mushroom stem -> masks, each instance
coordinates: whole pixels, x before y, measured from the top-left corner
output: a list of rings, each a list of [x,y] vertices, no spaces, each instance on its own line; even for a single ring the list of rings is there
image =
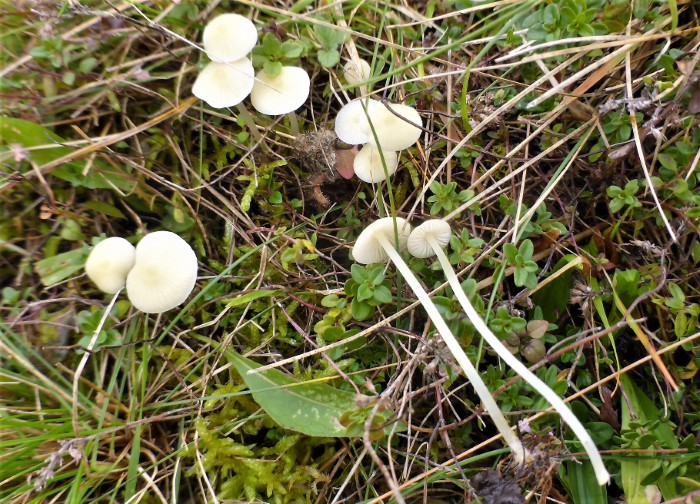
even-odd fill
[[[515,461],[519,466],[525,459],[525,449],[517,435],[513,432],[503,414],[483,381],[427,293],[413,273],[389,240],[379,233],[376,238],[396,267],[403,276],[423,306],[450,351],[464,372],[483,404],[485,411],[490,415],[493,422],[510,448]]]
[[[83,371],[92,352],[96,344],[103,327],[113,308],[123,288],[123,286],[114,294],[95,330],[89,342],[75,371],[72,386],[72,397],[73,401],[72,414],[72,420],[74,432],[74,437],[80,437],[80,425],[78,421],[78,409],[81,402],[78,396],[80,379]]]
[[[599,484],[604,485],[609,482],[610,476],[592,439],[582,424],[559,396],[545,383],[532,372],[516,357],[510,352],[500,340],[489,328],[471,304],[460,283],[447,257],[439,243],[431,236],[426,236],[428,242],[437,256],[446,277],[459,302],[470,320],[482,337],[504,361],[544,398],[555,409],[562,419],[572,430],[581,443],[592,464]]]
[[[290,129],[292,136],[297,137],[300,135],[300,131],[298,119],[295,111],[286,114],[290,124]]]
[[[248,127],[251,134],[255,141],[262,144],[264,139],[258,127],[253,116],[243,103],[240,103],[236,105],[239,112],[239,115],[243,118],[244,122]]]

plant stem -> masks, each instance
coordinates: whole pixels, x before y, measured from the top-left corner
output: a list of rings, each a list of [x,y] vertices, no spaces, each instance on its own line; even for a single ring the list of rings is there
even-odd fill
[[[532,372],[516,357],[510,352],[495,334],[491,331],[470,302],[461,285],[444,251],[433,237],[427,236],[428,241],[436,254],[446,277],[451,287],[469,319],[482,337],[504,361],[545,399],[555,409],[562,419],[572,430],[581,443],[592,464],[599,484],[603,485],[608,483],[610,476],[592,439],[582,424],[559,396],[545,383]]]
[[[525,459],[525,449],[517,435],[513,432],[503,414],[485,384],[455,337],[440,314],[429,296],[415,276],[388,239],[384,236],[378,233],[376,238],[382,246],[388,255],[414,292],[437,329],[443,340],[468,379],[481,400],[486,411],[510,448],[515,461],[519,466]]]

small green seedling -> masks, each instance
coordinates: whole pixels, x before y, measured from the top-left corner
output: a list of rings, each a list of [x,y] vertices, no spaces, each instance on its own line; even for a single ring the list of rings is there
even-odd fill
[[[521,287],[525,286],[530,289],[534,289],[537,284],[537,272],[539,268],[535,262],[531,259],[534,252],[534,245],[529,239],[523,241],[518,249],[513,243],[508,243],[504,245],[504,252],[506,256],[507,263],[515,268],[514,273],[514,281],[516,286]]]

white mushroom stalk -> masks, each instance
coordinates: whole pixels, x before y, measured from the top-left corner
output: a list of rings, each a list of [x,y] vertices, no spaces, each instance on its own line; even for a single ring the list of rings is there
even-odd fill
[[[416,257],[429,257],[435,254],[450,285],[467,316],[482,337],[504,361],[544,398],[556,411],[564,422],[569,426],[584,448],[593,466],[598,483],[603,486],[609,482],[610,476],[592,439],[582,424],[560,397],[545,383],[532,372],[516,357],[510,352],[500,340],[488,327],[484,321],[476,311],[465,293],[443,249],[449,241],[451,233],[450,225],[442,220],[430,220],[417,227],[410,235],[407,244],[409,252]]]
[[[399,237],[399,250],[405,247],[410,231],[410,226],[405,219],[387,217],[373,222],[359,236],[353,249],[353,256],[356,261],[365,264],[385,261],[388,256],[410,286],[432,321],[441,337],[468,379],[482,402],[485,410],[488,414],[508,445],[517,464],[523,463],[526,455],[525,449],[520,440],[511,428],[490,392],[429,296],[416,277],[397,251],[393,244],[395,240],[394,227],[395,222]]]

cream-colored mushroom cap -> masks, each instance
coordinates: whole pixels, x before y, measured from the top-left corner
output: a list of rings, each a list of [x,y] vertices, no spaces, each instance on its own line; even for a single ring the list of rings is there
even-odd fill
[[[405,219],[400,217],[385,217],[374,222],[367,226],[358,237],[352,251],[353,258],[358,262],[362,264],[380,263],[386,261],[388,256],[377,237],[381,235],[399,250],[405,250],[407,240],[412,228]],[[394,226],[394,220],[396,223],[396,227],[398,231],[398,247],[395,241]]]
[[[422,119],[416,110],[409,106],[398,104],[386,104],[379,102],[378,106],[372,109],[370,116],[377,138],[370,134],[369,142],[376,145],[380,145],[383,149],[391,151],[398,151],[409,148],[417,141],[421,134],[422,130]]]
[[[310,79],[308,73],[300,67],[284,66],[278,76],[270,78],[263,69],[257,74],[251,94],[251,103],[258,112],[269,115],[282,115],[296,110],[303,105],[309,96],[310,88]]]
[[[409,236],[407,243],[407,248],[410,254],[419,258],[427,258],[435,255],[435,253],[428,239],[434,240],[442,249],[448,244],[451,236],[451,229],[449,224],[443,220],[437,219],[433,219],[425,222],[414,229]]]
[[[360,59],[356,60],[350,60],[343,66],[344,77],[347,83],[352,86],[360,84],[368,80],[371,75],[371,69],[370,64],[365,60]]]
[[[234,106],[243,101],[251,92],[254,82],[254,69],[251,61],[245,57],[237,61],[230,63],[211,62],[202,70],[195,81],[192,90],[193,94],[204,101],[213,108],[222,108]]]
[[[348,144],[353,145],[364,144],[369,142],[372,134],[367,114],[371,114],[374,109],[381,106],[380,102],[368,98],[363,100],[359,99],[351,101],[342,107],[336,116],[335,125],[335,130],[336,134],[340,140]]]
[[[98,243],[91,251],[85,263],[85,271],[90,280],[102,291],[109,294],[114,294],[124,287],[128,273],[134,265],[135,259],[135,249],[133,245],[123,238],[117,237],[110,237]]]
[[[246,17],[233,13],[218,15],[205,26],[202,36],[202,43],[205,51],[211,60],[219,62],[233,62],[241,59],[251,52],[257,41],[258,37],[255,25]]]
[[[128,297],[134,307],[146,313],[161,313],[176,307],[185,301],[194,287],[197,275],[197,259],[195,253],[188,243],[176,234],[168,231],[158,231],[147,235],[137,244],[136,249],[135,265],[127,276],[126,285]]]
[[[354,159],[353,166],[355,175],[362,181],[370,183],[377,183],[383,181],[397,170],[398,164],[398,153],[390,151],[384,151],[380,154],[379,150],[370,144],[365,144]],[[382,154],[386,165],[386,174],[382,160]]]

